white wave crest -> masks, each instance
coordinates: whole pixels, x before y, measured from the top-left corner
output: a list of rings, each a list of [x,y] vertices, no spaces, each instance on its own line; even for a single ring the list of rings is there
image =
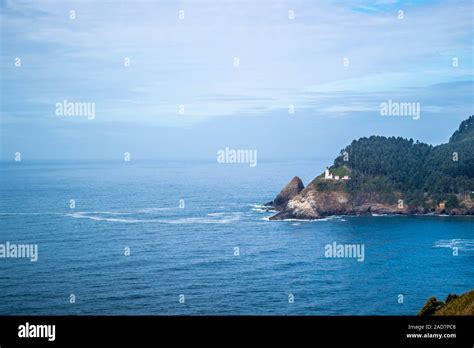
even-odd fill
[[[267,206],[259,204],[248,204],[248,206],[255,208],[268,208],[271,206]]]
[[[222,216],[226,214],[225,212],[214,212],[216,213],[212,213],[206,214],[209,216]]]
[[[279,220],[273,220],[271,221],[290,222],[305,222],[309,223],[322,222],[334,220],[341,221],[348,221],[341,216],[327,216],[329,217],[314,219],[300,219],[294,218]],[[265,218],[263,219],[265,220],[269,220],[269,217]]]
[[[456,247],[460,250],[474,250],[474,239],[449,239],[445,240],[439,240],[434,243],[433,247],[436,248],[448,248],[452,249],[452,248]]]
[[[100,212],[76,212],[78,213],[66,214],[66,216],[71,216],[69,217],[87,219],[98,221],[117,222],[127,223],[131,223],[146,222],[146,220],[131,219],[113,218],[101,216],[97,216]],[[112,215],[118,215],[118,213],[114,214]],[[89,214],[95,214],[93,215],[87,215]]]
[[[161,218],[153,219],[121,218],[115,217],[110,217],[110,215],[119,215],[124,213],[116,213],[110,214],[110,212],[96,212],[77,212],[69,214],[65,214],[66,216],[79,219],[88,219],[96,221],[127,223],[152,223],[175,224],[225,224],[234,222],[240,220],[242,216],[242,213],[231,213],[215,215],[217,213],[211,213],[212,215],[208,217],[196,217],[174,218],[165,219]]]

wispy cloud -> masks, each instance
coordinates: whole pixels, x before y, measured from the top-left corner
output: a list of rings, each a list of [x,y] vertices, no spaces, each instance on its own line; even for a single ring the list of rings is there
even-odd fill
[[[316,117],[341,117],[364,112],[370,114],[381,98],[401,96],[425,101],[425,109],[437,114],[453,112],[454,105],[447,100],[439,103],[439,92],[430,86],[438,84],[461,84],[472,80],[473,5],[471,1],[397,1],[391,0],[369,1],[179,1],[56,1],[52,0],[20,1],[7,0],[1,3],[1,48],[2,116],[0,122],[12,125],[29,117],[31,122],[49,122],[54,119],[54,103],[64,100],[91,101],[97,104],[96,124],[116,122],[170,127],[187,127],[219,116],[258,115],[286,112],[290,104],[300,113],[304,110],[321,113]],[[472,107],[470,87],[464,87],[455,95],[449,90],[443,92],[445,99],[456,100],[456,110],[466,110]],[[21,57],[21,69],[14,66],[15,57]],[[130,66],[123,65],[128,58]],[[452,66],[456,57],[458,65]]]

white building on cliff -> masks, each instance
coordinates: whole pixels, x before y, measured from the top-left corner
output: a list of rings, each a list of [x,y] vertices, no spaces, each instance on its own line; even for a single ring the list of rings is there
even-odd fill
[[[325,177],[323,177],[327,180],[349,180],[350,178],[350,177],[346,175],[341,178],[339,176],[335,176],[331,173],[330,172],[328,166],[325,171]]]

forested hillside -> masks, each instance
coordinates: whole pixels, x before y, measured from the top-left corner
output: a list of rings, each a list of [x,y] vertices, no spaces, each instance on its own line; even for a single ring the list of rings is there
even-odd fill
[[[353,193],[360,192],[379,192],[390,198],[395,199],[394,192],[400,192],[409,205],[432,207],[442,201],[446,202],[446,208],[454,208],[474,191],[474,115],[462,122],[458,130],[453,134],[448,143],[434,146],[398,137],[389,137],[373,136],[353,141],[350,145],[341,151],[341,155],[335,160],[331,170],[336,171],[343,167],[347,168],[351,173],[351,178],[345,186],[346,190]]]

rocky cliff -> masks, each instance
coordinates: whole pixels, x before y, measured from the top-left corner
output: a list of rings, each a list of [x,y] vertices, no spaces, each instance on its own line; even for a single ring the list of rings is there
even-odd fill
[[[431,297],[417,315],[422,316],[474,316],[474,289],[468,292],[461,295],[457,295],[449,294],[444,302],[440,301],[435,297]]]
[[[418,210],[409,210],[408,207],[393,203],[392,204],[385,202],[381,196],[375,193],[371,194],[362,194],[352,195],[342,189],[336,189],[323,191],[319,191],[315,185],[311,184],[284,204],[272,206],[278,213],[270,218],[270,220],[299,219],[315,219],[322,218],[333,215],[359,215],[382,214],[396,214],[421,213],[426,212],[422,209]]]
[[[429,214],[474,215],[474,115],[463,121],[448,143],[434,146],[398,137],[372,137],[355,140],[343,150],[326,172],[319,175],[305,188],[300,177],[294,177],[271,202],[266,203],[268,208],[277,212],[270,220],[297,219],[316,219],[334,215],[406,214]]]
[[[303,182],[299,177],[295,176],[280,192],[275,198],[274,200],[269,202],[264,205],[277,209],[282,209],[286,206],[288,202],[300,193],[304,188]]]

